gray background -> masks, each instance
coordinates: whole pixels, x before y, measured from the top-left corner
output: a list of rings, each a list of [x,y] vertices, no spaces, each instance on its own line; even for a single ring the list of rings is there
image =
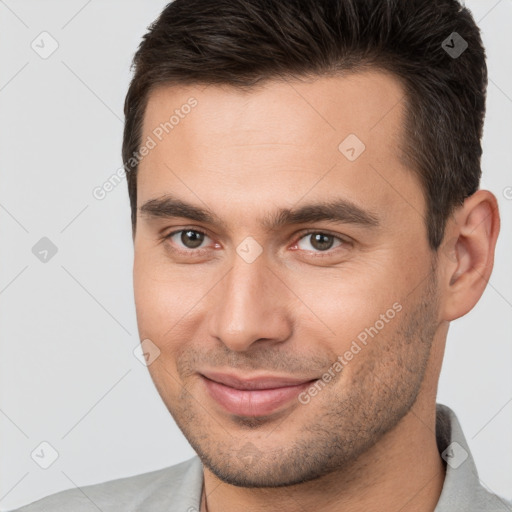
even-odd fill
[[[0,220],[1,232],[0,297],[0,510],[7,510],[60,490],[149,471],[184,460],[194,454],[160,400],[145,368],[132,353],[138,343],[131,274],[133,253],[130,229],[130,212],[125,179],[101,201],[91,194],[121,167],[122,107],[130,75],[130,60],[146,28],[167,2],[159,0],[75,0],[69,1],[0,0]],[[489,66],[488,112],[485,126],[482,188],[493,190],[501,206],[502,226],[494,272],[482,300],[469,315],[452,323],[441,377],[438,401],[452,407],[460,418],[485,486],[511,500],[512,496],[512,273],[510,264],[512,251],[512,68],[511,49],[512,0],[466,1],[483,32]],[[45,236],[57,247],[57,253],[42,263],[31,249]],[[51,450],[39,443],[48,442],[58,453],[58,459],[46,470],[38,465],[50,462]],[[35,52],[49,52],[55,39],[59,48],[45,59]]]

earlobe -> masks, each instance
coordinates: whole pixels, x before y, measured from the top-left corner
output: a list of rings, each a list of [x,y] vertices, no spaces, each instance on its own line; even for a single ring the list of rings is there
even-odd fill
[[[445,236],[449,241],[444,244],[444,255],[448,256],[445,262],[445,270],[448,283],[445,289],[445,307],[444,316],[448,322],[464,315],[472,309],[481,297],[489,279],[493,268],[495,247],[500,225],[498,206],[496,198],[490,191],[480,190],[467,199],[448,222]]]

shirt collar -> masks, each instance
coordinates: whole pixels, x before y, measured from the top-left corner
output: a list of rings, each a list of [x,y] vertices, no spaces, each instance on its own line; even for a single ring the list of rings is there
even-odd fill
[[[446,470],[445,479],[439,500],[434,512],[481,511],[490,511],[503,512],[511,510],[505,500],[494,494],[490,493],[481,485],[474,460],[460,424],[454,412],[448,407],[441,404],[436,404],[436,436],[439,453],[445,462]]]

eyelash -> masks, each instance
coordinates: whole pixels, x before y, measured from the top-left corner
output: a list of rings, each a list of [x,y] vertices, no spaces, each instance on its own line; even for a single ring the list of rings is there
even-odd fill
[[[324,231],[316,229],[309,229],[299,234],[293,244],[295,246],[305,237],[312,234],[320,234],[330,236],[342,243],[336,247],[323,251],[306,251],[315,253],[317,257],[322,257],[331,256],[337,249],[350,243],[349,241],[328,231]],[[188,231],[192,231],[208,237],[208,234],[199,229],[191,228],[186,228],[171,232],[163,237],[166,240],[170,240],[174,235]],[[188,249],[179,249],[173,246],[172,250],[182,254],[189,255],[193,253],[200,255],[209,250],[208,248]]]

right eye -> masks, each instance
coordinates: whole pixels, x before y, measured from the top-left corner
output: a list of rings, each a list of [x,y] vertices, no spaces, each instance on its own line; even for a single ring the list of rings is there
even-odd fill
[[[165,236],[165,238],[171,240],[172,244],[175,245],[185,247],[176,249],[180,252],[195,252],[194,249],[202,249],[204,248],[199,246],[204,242],[205,238],[209,238],[204,232],[194,229],[184,229],[180,230],[174,231]]]

